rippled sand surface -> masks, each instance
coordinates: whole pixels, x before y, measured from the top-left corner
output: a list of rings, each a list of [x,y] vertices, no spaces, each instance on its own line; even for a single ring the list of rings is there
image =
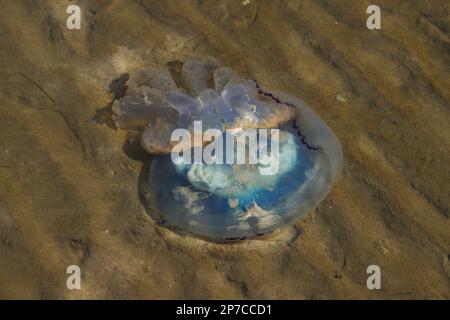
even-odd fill
[[[397,299],[420,298],[450,299],[450,116],[450,34],[448,1],[377,1],[382,10],[382,30],[370,31],[365,27],[369,1],[169,1],[78,1],[82,9],[82,30],[68,31],[65,23],[67,1],[4,1],[0,11],[0,200],[0,298],[286,298],[291,299],[342,298]],[[163,64],[195,55],[210,55],[270,88],[291,92],[305,100],[335,132],[343,145],[345,164],[342,178],[318,208],[295,226],[268,240],[221,245],[183,236],[157,225],[148,215],[142,200],[146,195],[139,182],[145,177],[146,157],[132,141],[126,142],[126,132],[110,129],[105,112],[129,72],[148,63]],[[373,263],[382,267],[382,290],[366,289],[366,268]],[[66,289],[66,267],[79,264],[82,272],[82,290]]]

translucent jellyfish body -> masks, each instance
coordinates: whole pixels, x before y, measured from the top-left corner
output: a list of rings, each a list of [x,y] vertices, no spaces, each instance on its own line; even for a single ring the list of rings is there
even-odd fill
[[[317,205],[329,192],[342,169],[343,158],[340,144],[335,135],[319,117],[299,99],[286,93],[269,91],[263,88],[255,81],[240,78],[232,69],[221,66],[212,58],[190,60],[184,63],[178,76],[162,68],[145,68],[131,75],[127,83],[127,95],[114,103],[113,108],[115,122],[118,127],[136,130],[141,133],[141,146],[153,156],[150,165],[148,181],[151,208],[156,217],[168,225],[195,235],[216,240],[230,240],[241,239],[262,235],[295,223]],[[181,130],[186,134],[183,140],[175,133]],[[177,84],[173,79],[180,79]]]

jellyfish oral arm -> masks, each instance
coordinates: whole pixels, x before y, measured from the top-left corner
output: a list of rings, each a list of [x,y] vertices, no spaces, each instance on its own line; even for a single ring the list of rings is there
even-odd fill
[[[189,130],[182,128],[178,128],[174,130],[171,136],[171,142],[175,142],[171,155],[172,162],[177,165],[184,164],[205,164],[210,165],[214,164],[243,165],[255,165],[260,164],[259,170],[261,175],[273,175],[277,174],[279,166],[279,129],[254,129],[252,128],[244,130],[239,129],[227,129],[224,134],[219,129],[207,129],[203,134],[201,121],[194,121],[194,135],[193,139]],[[192,151],[194,155],[192,160]],[[270,145],[270,153],[268,151]]]

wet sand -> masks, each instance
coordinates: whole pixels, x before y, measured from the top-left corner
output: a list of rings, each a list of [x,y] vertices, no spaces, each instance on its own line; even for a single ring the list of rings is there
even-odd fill
[[[246,5],[241,1],[78,1],[82,11],[82,30],[66,30],[66,9],[70,1],[4,1],[0,11],[0,124],[0,298],[67,299],[110,298],[139,298],[364,299],[450,299],[450,116],[450,34],[448,1],[377,1],[382,10],[382,30],[369,31],[365,26],[369,1],[251,1]],[[170,61],[183,60],[192,55],[210,55],[272,89],[293,93],[307,102],[334,131],[342,143],[345,163],[342,177],[325,200],[303,220],[281,234],[264,241],[246,241],[223,246],[179,234],[158,225],[147,213],[140,184],[148,159],[126,135],[125,131],[111,129],[100,110],[108,108],[129,72],[148,63],[163,65]],[[66,267],[75,264],[82,269],[82,290],[66,289]],[[366,268],[372,264],[381,266],[382,290],[368,290]]]

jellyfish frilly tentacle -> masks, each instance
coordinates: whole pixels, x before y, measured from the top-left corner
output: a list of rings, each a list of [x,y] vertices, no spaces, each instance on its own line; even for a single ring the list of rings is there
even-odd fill
[[[334,133],[325,122],[323,122],[317,114],[299,98],[289,93],[278,91],[271,91],[271,94],[282,102],[294,107],[296,110],[295,125],[298,129],[300,134],[306,139],[307,143],[319,148],[326,154],[328,159],[333,159],[330,161],[331,171],[331,178],[333,182],[341,175],[343,168],[343,153],[341,145],[338,139]]]

